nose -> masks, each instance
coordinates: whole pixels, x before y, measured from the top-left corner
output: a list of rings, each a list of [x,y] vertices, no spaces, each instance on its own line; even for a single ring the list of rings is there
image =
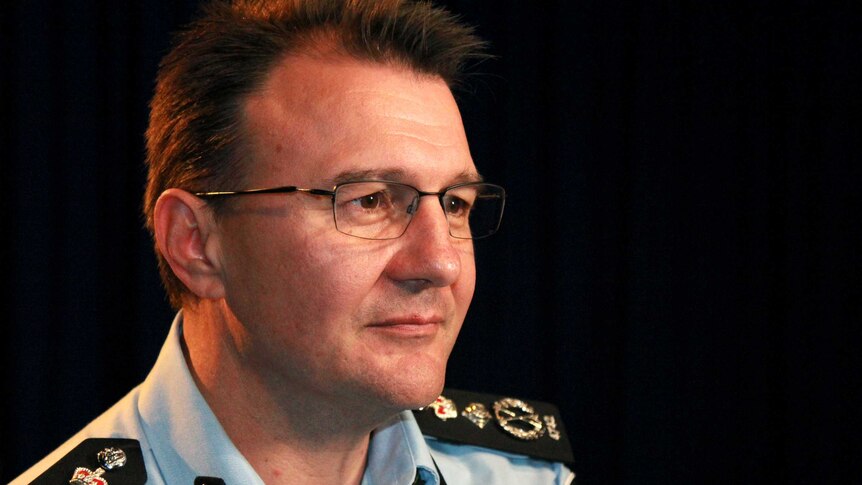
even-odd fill
[[[419,198],[411,221],[405,233],[397,240],[400,246],[386,268],[391,279],[420,289],[428,286],[441,287],[452,285],[458,278],[461,272],[461,259],[465,252],[463,246],[471,244],[470,240],[459,240],[450,236],[448,222],[440,204],[435,197],[428,196]]]

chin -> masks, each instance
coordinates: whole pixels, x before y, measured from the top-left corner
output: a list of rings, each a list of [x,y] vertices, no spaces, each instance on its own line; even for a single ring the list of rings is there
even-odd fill
[[[384,401],[391,409],[399,411],[410,409],[416,409],[426,406],[435,400],[442,392],[445,381],[445,365],[421,360],[406,363],[395,370],[395,374],[388,377],[383,383],[382,389],[380,389]]]

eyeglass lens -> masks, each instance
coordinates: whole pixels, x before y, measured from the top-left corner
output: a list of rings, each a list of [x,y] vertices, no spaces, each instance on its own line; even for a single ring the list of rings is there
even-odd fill
[[[404,233],[418,207],[420,194],[414,187],[392,182],[356,182],[339,185],[335,192],[334,201],[334,212],[337,230],[347,234],[365,239],[390,239],[399,237]],[[488,236],[496,232],[501,219],[505,195],[503,189],[491,184],[478,183],[453,187],[438,196],[449,224],[449,232],[453,237],[465,239],[476,239]]]

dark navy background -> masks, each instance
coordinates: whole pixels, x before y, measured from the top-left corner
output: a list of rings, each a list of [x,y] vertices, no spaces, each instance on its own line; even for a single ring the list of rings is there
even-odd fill
[[[511,193],[501,234],[476,245],[480,273],[475,300],[450,365],[449,386],[556,402],[572,434],[579,484],[853,482],[845,472],[862,454],[850,424],[859,420],[860,269],[859,204],[862,22],[848,2],[826,2],[572,1],[466,0],[446,2],[489,39],[496,59],[482,64],[459,97],[477,165],[489,180],[506,186]],[[169,32],[193,17],[195,2],[167,0],[141,2],[32,0],[10,3],[0,13],[0,145],[2,149],[2,353],[2,453],[0,482],[12,479],[144,379],[173,318],[160,287],[150,243],[139,212],[144,180],[143,137],[157,63],[169,46]]]

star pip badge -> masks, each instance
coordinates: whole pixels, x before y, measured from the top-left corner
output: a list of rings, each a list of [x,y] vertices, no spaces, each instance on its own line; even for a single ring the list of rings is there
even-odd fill
[[[458,412],[456,405],[453,401],[441,395],[431,405],[435,416],[444,421],[448,419],[457,418]]]
[[[494,402],[493,406],[494,414],[498,424],[504,431],[517,438],[524,440],[535,440],[539,438],[543,435],[545,430],[543,422],[532,406],[520,400],[512,398],[504,398]]]
[[[94,471],[83,467],[77,467],[69,483],[71,485],[108,485],[107,480],[101,476],[107,471],[124,466],[127,460],[126,454],[121,449],[111,447],[104,449],[97,453],[97,459],[101,466]]]
[[[492,418],[490,413],[482,403],[472,402],[467,405],[462,411],[461,415],[465,417],[482,430]]]

